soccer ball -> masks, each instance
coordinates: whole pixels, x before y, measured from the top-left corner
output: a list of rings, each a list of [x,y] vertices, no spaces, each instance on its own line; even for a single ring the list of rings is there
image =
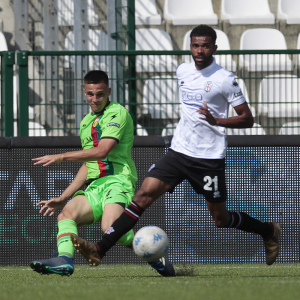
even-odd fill
[[[145,226],[136,232],[133,242],[133,248],[135,253],[143,260],[148,262],[152,262],[157,260],[166,255],[169,247],[169,240],[167,235],[164,230],[156,226]]]

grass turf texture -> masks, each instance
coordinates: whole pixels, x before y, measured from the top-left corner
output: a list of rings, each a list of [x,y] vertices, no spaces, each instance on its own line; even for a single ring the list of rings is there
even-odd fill
[[[95,268],[87,266],[77,266],[73,275],[69,277],[56,275],[41,275],[33,271],[28,267],[0,267],[0,300],[11,299],[33,300],[41,299],[45,300],[84,299],[90,300],[97,299],[113,300],[126,299],[134,300],[139,299],[147,300],[152,299],[173,299],[203,299],[208,300],[237,299],[248,300],[262,299],[266,300],[287,299],[291,300],[300,298],[300,264],[276,264],[269,266],[262,264],[230,264],[228,265],[174,265],[178,276],[170,278],[161,277],[147,265],[101,265]]]

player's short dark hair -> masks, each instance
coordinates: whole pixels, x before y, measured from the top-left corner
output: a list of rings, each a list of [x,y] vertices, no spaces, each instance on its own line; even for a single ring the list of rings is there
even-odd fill
[[[215,43],[217,36],[217,35],[214,29],[211,27],[207,25],[199,25],[192,30],[190,34],[190,38],[192,38],[194,36],[207,36],[211,37],[211,38],[215,45]]]
[[[102,82],[104,82],[107,86],[109,83],[108,75],[103,71],[99,70],[98,70],[90,70],[84,77],[84,83],[87,84],[96,84]]]

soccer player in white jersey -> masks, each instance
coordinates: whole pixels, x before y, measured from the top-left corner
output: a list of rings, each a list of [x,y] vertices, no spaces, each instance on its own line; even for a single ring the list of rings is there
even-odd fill
[[[236,212],[228,211],[226,205],[225,164],[225,155],[227,144],[225,128],[249,128],[253,126],[253,117],[240,88],[237,83],[233,74],[217,64],[213,56],[217,49],[216,40],[216,33],[210,26],[200,25],[192,29],[190,49],[194,62],[181,64],[177,70],[178,83],[182,97],[182,109],[181,118],[175,131],[170,150],[163,157],[150,167],[148,174],[130,205],[112,225],[110,229],[97,244],[92,243],[74,235],[71,238],[76,249],[87,257],[89,252],[88,261],[98,260],[104,257],[106,253],[118,240],[121,236],[134,227],[142,214],[156,199],[166,192],[172,192],[175,187],[186,178],[198,194],[203,194],[208,208],[217,227],[224,228],[233,228],[261,235],[264,242],[266,254],[266,262],[269,266],[274,263],[279,252],[279,245],[280,225],[275,222],[264,223],[242,212]],[[230,104],[236,110],[237,116],[228,118],[228,110]]]

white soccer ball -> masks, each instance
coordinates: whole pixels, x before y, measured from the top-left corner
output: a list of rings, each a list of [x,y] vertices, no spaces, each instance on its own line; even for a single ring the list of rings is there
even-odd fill
[[[152,262],[157,260],[166,255],[169,247],[169,240],[167,235],[164,230],[156,226],[145,226],[136,232],[133,242],[133,248],[135,253],[143,260],[148,262]]]

